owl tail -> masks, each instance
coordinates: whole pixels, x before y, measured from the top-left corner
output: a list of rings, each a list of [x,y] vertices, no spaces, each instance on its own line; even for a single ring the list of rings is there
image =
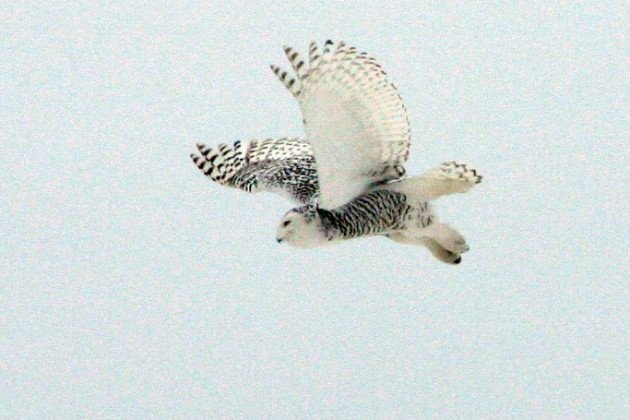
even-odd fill
[[[419,177],[406,178],[383,185],[382,188],[403,193],[410,196],[422,198],[428,200],[435,199],[444,195],[467,192],[475,185],[481,182],[482,176],[477,173],[477,171],[468,165],[458,163],[453,161],[441,165],[428,171]]]

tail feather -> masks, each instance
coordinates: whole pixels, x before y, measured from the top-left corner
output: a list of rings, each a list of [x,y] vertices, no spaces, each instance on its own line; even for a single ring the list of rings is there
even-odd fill
[[[446,162],[437,167],[426,172],[423,176],[428,178],[437,179],[449,179],[449,180],[465,182],[468,184],[476,184],[480,183],[483,177],[477,173],[475,169],[466,164],[463,164],[453,161],[449,162]]]
[[[384,184],[380,187],[386,189],[399,192],[406,194],[423,198],[428,200],[451,194],[468,192],[473,186],[481,182],[482,176],[478,174],[476,170],[466,164],[462,164],[455,162],[448,162],[430,170],[418,177],[407,178]]]

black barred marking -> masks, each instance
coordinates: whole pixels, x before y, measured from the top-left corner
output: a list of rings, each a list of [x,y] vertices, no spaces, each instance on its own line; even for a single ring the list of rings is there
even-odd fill
[[[286,80],[291,76],[290,72],[283,81],[293,95],[300,100],[304,94],[310,93],[316,83],[340,82],[349,83],[358,89],[366,89],[366,95],[378,97],[383,101],[381,109],[386,115],[374,118],[392,118],[390,130],[387,134],[389,138],[394,137],[401,139],[400,145],[391,140],[390,151],[384,150],[382,156],[383,163],[392,166],[402,165],[407,159],[409,155],[410,136],[409,119],[405,106],[394,84],[388,81],[384,75],[386,74],[379,63],[365,52],[358,53],[357,48],[348,46],[342,41],[335,43],[329,38],[324,44],[323,51],[319,50],[315,42],[309,43],[309,56],[310,66],[305,66],[294,48],[284,47],[293,68],[297,72],[296,83],[289,85]]]
[[[451,175],[456,174],[458,179],[462,180],[476,184],[479,184],[483,178],[483,176],[479,175],[476,169],[472,168],[465,164],[460,164],[455,161],[451,161],[442,163],[438,169],[444,172],[447,176]]]
[[[399,178],[404,172],[402,165],[408,156],[409,136],[408,115],[399,111],[406,108],[403,103],[397,103],[396,98],[401,99],[394,86],[382,77],[385,73],[377,62],[365,53],[357,56],[355,48],[348,48],[343,41],[334,49],[332,40],[327,40],[321,57],[316,43],[311,43],[309,57],[311,64],[321,59],[321,66],[313,65],[310,72],[296,51],[286,46],[285,51],[292,67],[298,73],[295,80],[290,73],[272,65],[271,68],[291,93],[300,98],[300,89],[307,95],[317,82],[342,81],[350,83],[352,89],[362,89],[368,92],[367,98],[375,98],[382,102],[381,112],[394,113],[396,118],[408,121],[406,126],[399,121],[386,133],[393,139],[383,151],[382,165],[374,172],[376,184]],[[302,202],[310,202],[319,193],[314,159],[309,145],[308,152],[294,154],[299,147],[283,143],[271,144],[269,139],[261,143],[253,141],[241,149],[240,141],[231,147],[219,145],[218,152],[209,148],[199,149],[206,160],[195,155],[193,162],[200,168],[207,169],[206,173],[214,180],[222,184],[253,192],[264,189],[283,192]],[[408,204],[408,197],[400,192],[388,190],[377,190],[363,195],[335,210],[319,209],[313,205],[308,206],[310,214],[321,219],[329,239],[341,236],[345,238],[375,234],[383,234],[410,226],[425,227],[433,223],[429,202]],[[452,162],[455,167],[451,173],[452,177],[480,183],[481,177],[476,171]],[[384,89],[389,96],[381,98],[376,94]]]
[[[195,154],[191,154],[192,161],[203,173],[217,183],[249,192],[267,190],[283,194],[298,202],[303,203],[309,202],[317,194],[319,189],[314,159],[310,145],[306,142],[295,139],[281,138],[283,139],[267,139],[263,141],[253,140],[244,149],[242,142],[238,141],[231,146],[221,143],[216,149],[208,148],[202,144],[197,145],[200,155],[205,153],[205,157]]]
[[[314,158],[310,157],[287,159],[281,162],[281,164],[277,161],[263,161],[246,167],[235,176],[231,182],[240,188],[250,192],[259,187],[263,186],[267,189],[272,190],[280,190],[284,191],[299,202],[307,202],[318,192],[318,186]]]
[[[374,235],[381,235],[394,231],[403,230],[407,228],[424,228],[433,223],[433,217],[428,203],[419,203],[414,206],[407,202],[407,196],[401,193],[385,190],[376,190],[357,198],[345,205],[335,210],[316,209],[317,214],[320,218],[324,236],[330,240],[338,238],[346,239]],[[302,212],[308,212],[307,205]]]

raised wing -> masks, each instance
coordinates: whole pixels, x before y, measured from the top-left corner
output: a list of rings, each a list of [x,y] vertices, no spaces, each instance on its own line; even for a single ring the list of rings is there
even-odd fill
[[[322,208],[332,209],[341,206],[367,190],[370,185],[398,178],[404,173],[403,165],[408,157],[410,142],[410,129],[407,111],[394,85],[387,80],[385,73],[374,59],[342,43],[335,45],[328,40],[321,54],[315,43],[311,43],[308,66],[295,50],[285,46],[285,51],[296,74],[297,79],[277,67],[271,66],[274,72],[299,101],[305,122],[305,129],[315,157],[321,193],[319,204]]]
[[[247,143],[237,141],[231,146],[222,143],[216,148],[211,148],[203,144],[197,144],[198,153],[191,154],[192,160],[199,169],[216,183],[250,192],[270,191],[281,195],[300,204],[307,204],[318,192],[318,183],[313,155],[311,147],[307,142],[298,139],[282,138],[281,139],[253,140]]]

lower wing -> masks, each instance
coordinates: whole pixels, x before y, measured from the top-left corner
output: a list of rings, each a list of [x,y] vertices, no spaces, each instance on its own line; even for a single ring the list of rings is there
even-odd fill
[[[280,138],[282,139],[253,140],[246,143],[236,142],[231,146],[222,143],[214,149],[203,144],[197,144],[198,152],[190,155],[195,164],[205,175],[218,184],[250,192],[271,191],[298,203],[304,204],[312,200],[319,190],[314,157],[309,143],[298,139]]]

